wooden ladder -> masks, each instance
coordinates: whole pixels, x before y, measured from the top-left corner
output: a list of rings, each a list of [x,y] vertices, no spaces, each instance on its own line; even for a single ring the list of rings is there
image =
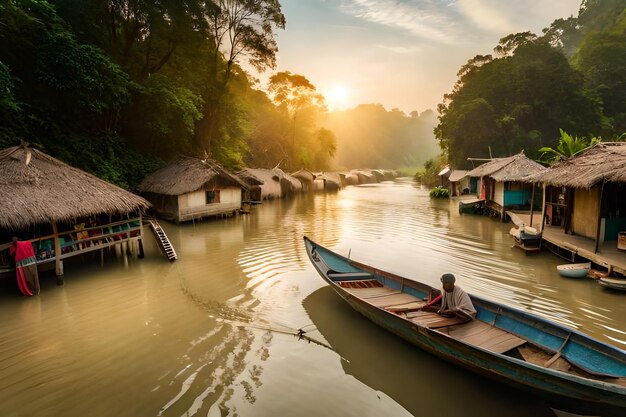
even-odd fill
[[[177,255],[175,250],[173,246],[162,228],[156,220],[157,219],[150,219],[149,221],[151,229],[152,230],[159,245],[162,251],[168,259],[168,260],[172,261],[177,259]]]

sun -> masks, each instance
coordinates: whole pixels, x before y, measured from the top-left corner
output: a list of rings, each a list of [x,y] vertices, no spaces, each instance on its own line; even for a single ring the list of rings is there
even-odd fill
[[[349,103],[350,95],[350,89],[347,85],[343,84],[334,84],[324,95],[326,99],[328,105],[331,110],[343,109],[347,107]]]

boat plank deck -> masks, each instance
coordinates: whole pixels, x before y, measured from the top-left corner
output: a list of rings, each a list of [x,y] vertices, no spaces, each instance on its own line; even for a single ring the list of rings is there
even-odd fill
[[[366,301],[375,306],[383,308],[386,307],[390,307],[415,302],[417,301],[416,297],[403,293],[396,293],[375,298],[371,298]]]
[[[465,325],[452,328],[447,332],[451,337],[469,344],[497,353],[503,353],[513,348],[523,345],[527,341],[508,332],[478,320],[474,320]]]

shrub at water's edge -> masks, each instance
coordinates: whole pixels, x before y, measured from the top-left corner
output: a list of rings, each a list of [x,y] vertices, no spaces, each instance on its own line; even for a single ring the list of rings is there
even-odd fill
[[[430,197],[435,198],[443,198],[448,199],[450,196],[449,190],[447,188],[441,187],[434,187],[430,192]]]

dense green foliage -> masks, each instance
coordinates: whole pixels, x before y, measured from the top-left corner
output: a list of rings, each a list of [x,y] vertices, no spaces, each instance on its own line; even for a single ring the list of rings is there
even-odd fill
[[[555,148],[545,147],[538,150],[541,154],[540,160],[545,163],[550,164],[563,160],[568,159],[578,154],[600,142],[599,138],[594,138],[588,139],[580,137],[571,136],[566,132],[561,129],[560,131],[561,137],[558,144]]]
[[[285,20],[278,0],[216,0],[208,2],[196,0],[7,0],[0,4],[0,147],[15,145],[24,140],[33,143],[52,155],[124,187],[133,188],[144,175],[178,154],[212,157],[233,170],[246,165],[270,167],[281,162],[289,168],[327,169],[336,147],[334,135],[316,124],[318,119],[297,123],[297,146],[284,146],[294,127],[295,116],[256,88],[239,64],[244,59],[259,70],[275,67],[277,48],[274,30],[285,28]]]
[[[434,198],[445,199],[449,199],[450,197],[450,193],[448,189],[443,187],[434,187],[429,193],[430,197]]]
[[[529,32],[513,34],[504,37],[495,49],[496,57],[479,55],[469,60],[458,73],[458,80],[452,92],[445,96],[446,101],[439,106],[439,123],[434,132],[454,168],[467,168],[467,157],[509,156],[523,150],[531,157],[538,158],[542,148],[557,148],[560,128],[577,137],[591,137],[600,136],[610,139],[620,136],[626,129],[626,8],[621,0],[588,0],[582,3],[578,18],[558,19],[539,37]]]
[[[437,156],[429,159],[425,162],[423,167],[416,172],[414,176],[414,180],[424,186],[429,187],[433,187],[441,185],[441,177],[437,174],[449,164],[444,154],[441,154]]]

